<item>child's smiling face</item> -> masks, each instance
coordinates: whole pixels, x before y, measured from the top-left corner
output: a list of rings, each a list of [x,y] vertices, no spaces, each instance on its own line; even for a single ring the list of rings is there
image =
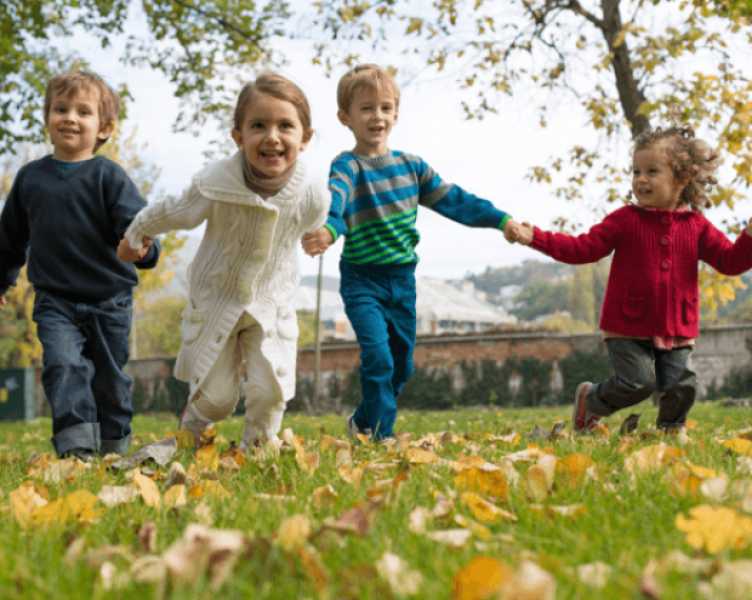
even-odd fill
[[[398,108],[393,90],[385,86],[378,87],[362,86],[354,92],[348,111],[339,110],[338,115],[341,122],[351,129],[356,139],[355,153],[366,156],[380,156],[387,152],[388,137],[398,117]]]
[[[305,131],[296,107],[291,102],[258,92],[250,98],[244,113],[240,129],[233,129],[232,137],[253,169],[263,176],[270,177],[280,176],[293,166],[299,155],[305,148],[310,138],[310,132]]]
[[[673,210],[679,205],[680,196],[685,184],[675,177],[668,155],[667,149],[664,143],[658,142],[648,147],[635,151],[633,159],[633,167],[632,190],[640,206],[653,208]]]
[[[94,87],[78,89],[68,94],[54,96],[50,104],[49,114],[47,116],[47,126],[54,149],[53,155],[56,159],[72,162],[84,160],[92,157],[98,140],[106,140],[111,133],[112,125],[103,127],[100,119],[99,108],[99,91]]]

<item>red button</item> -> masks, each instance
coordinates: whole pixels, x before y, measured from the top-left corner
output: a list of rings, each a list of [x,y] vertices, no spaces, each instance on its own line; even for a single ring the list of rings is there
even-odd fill
[[[661,267],[663,270],[667,270],[668,269],[670,265],[670,261],[666,259],[664,259],[661,263]]]
[[[660,244],[664,246],[668,245],[670,240],[669,237],[664,235],[665,236],[662,236],[660,240]]]

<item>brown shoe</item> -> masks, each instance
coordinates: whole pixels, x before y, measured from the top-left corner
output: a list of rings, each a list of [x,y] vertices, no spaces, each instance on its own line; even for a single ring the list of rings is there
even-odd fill
[[[593,384],[590,382],[582,382],[576,387],[572,418],[573,428],[576,433],[583,433],[590,432],[595,429],[601,417],[591,412],[587,408],[587,396]]]

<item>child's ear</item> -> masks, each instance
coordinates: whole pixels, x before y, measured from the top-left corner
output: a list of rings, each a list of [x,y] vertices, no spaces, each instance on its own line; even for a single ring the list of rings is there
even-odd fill
[[[101,127],[97,135],[97,139],[103,141],[107,140],[114,134],[115,130],[115,121],[110,121],[110,122]]]
[[[233,127],[231,134],[232,138],[235,142],[237,146],[241,146],[242,144],[242,136],[241,132],[234,128]]]
[[[347,112],[340,109],[337,113],[337,116],[339,120],[344,126],[348,127],[350,126],[349,119]]]
[[[314,131],[313,129],[308,129],[304,135],[302,143],[300,147],[300,151],[306,150],[305,149],[312,138]]]

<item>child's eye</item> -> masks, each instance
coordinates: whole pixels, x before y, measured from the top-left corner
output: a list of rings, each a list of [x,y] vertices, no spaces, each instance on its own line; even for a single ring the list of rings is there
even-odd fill
[[[251,122],[248,126],[252,129],[259,129],[263,128],[263,123],[259,122]]]
[[[294,128],[294,124],[291,122],[284,122],[279,126],[284,129],[290,129]]]

